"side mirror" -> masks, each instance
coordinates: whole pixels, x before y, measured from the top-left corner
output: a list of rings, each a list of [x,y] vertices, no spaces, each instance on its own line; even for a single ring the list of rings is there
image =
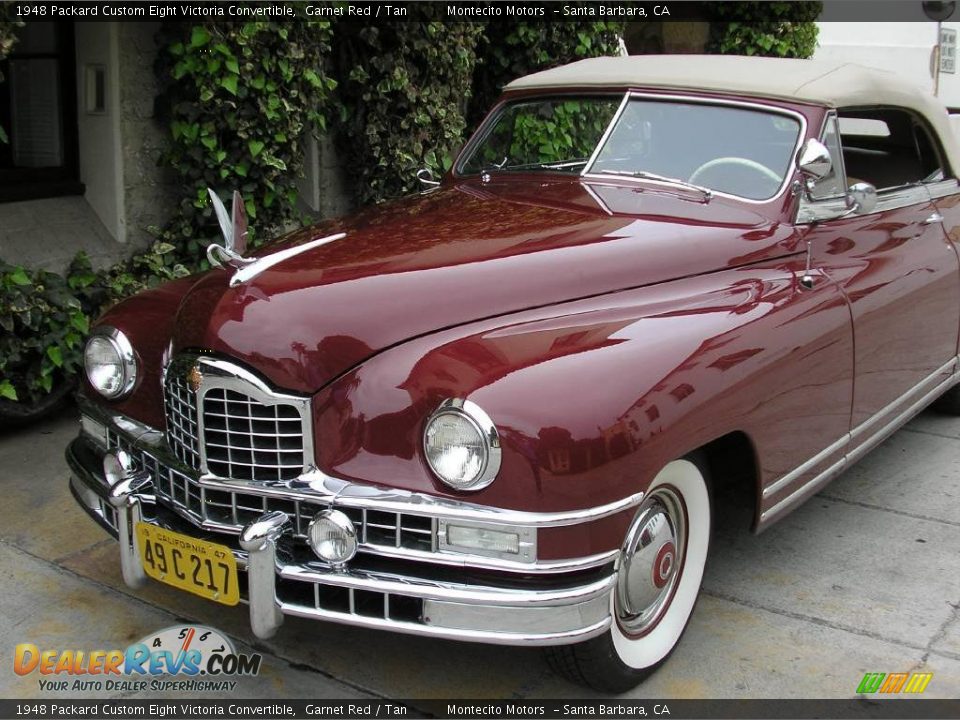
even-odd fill
[[[866,214],[871,212],[875,209],[877,202],[877,194],[876,189],[872,184],[864,182],[857,182],[849,187],[846,196],[846,201],[848,209],[847,214]]]
[[[436,187],[440,185],[440,182],[436,180],[432,170],[429,168],[422,168],[417,172],[416,176],[420,183],[428,187]]]
[[[825,145],[816,139],[809,139],[803,145],[797,157],[796,166],[809,185],[828,176],[832,170],[832,160],[829,151]]]

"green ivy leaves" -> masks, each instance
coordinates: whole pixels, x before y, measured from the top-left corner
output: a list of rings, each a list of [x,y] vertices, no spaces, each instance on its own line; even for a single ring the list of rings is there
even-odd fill
[[[94,286],[95,277],[86,258],[81,255],[70,265],[69,280],[60,275],[42,270],[31,271],[0,261],[0,357],[0,398],[16,401],[30,401],[38,399],[50,391],[56,381],[78,372],[82,365],[83,340],[89,331],[89,316],[96,311],[98,291]]]
[[[716,21],[711,24],[711,51],[724,54],[736,54],[781,57],[807,58],[812,56],[816,48],[818,32],[815,21],[822,10],[822,2],[753,2],[717,3],[712,6],[711,12]]]
[[[177,174],[182,193],[178,216],[162,229],[161,239],[175,247],[177,256],[193,267],[205,267],[205,246],[219,237],[219,228],[205,193],[208,186],[228,195],[236,188],[243,194],[249,217],[257,221],[250,228],[250,240],[254,246],[299,220],[294,202],[277,202],[277,198],[295,197],[296,183],[302,167],[305,136],[317,127],[324,127],[336,84],[329,71],[333,30],[329,22],[304,20],[293,23],[262,21],[243,23],[213,21],[196,24],[172,24],[164,27],[166,48],[157,71],[166,82],[164,92],[170,111],[171,142],[163,160]]]
[[[479,23],[444,23],[437,20],[440,14],[436,8],[425,5],[410,7],[410,21],[376,27],[346,24],[336,26],[334,55],[340,60],[339,75],[344,80],[336,93],[342,104],[336,125],[343,153],[351,170],[354,195],[360,205],[417,190],[416,171],[425,165],[439,175],[449,167],[449,159],[462,143],[466,127],[464,110],[471,91],[476,45],[486,25]]]

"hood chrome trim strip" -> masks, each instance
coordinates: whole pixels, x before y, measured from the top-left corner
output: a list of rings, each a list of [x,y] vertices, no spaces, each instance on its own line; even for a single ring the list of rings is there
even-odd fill
[[[229,286],[234,287],[255,277],[266,270],[284,261],[307,251],[346,237],[346,233],[341,232],[336,234],[321,238],[258,258],[249,264],[238,269],[230,279]]]

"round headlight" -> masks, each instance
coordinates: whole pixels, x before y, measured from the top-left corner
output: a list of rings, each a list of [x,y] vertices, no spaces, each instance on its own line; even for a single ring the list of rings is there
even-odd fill
[[[135,384],[137,372],[136,361],[132,346],[124,334],[115,328],[101,325],[87,341],[84,353],[85,370],[90,384],[106,398],[117,399],[129,393]]]
[[[500,446],[498,433],[489,416],[473,402],[456,399],[448,399],[429,417],[424,434],[424,450],[427,463],[438,478],[450,487],[460,490],[479,490],[493,482],[500,468]]]
[[[354,557],[358,545],[356,529],[352,521],[341,511],[330,509],[319,512],[310,523],[308,530],[308,539],[311,547],[317,556],[323,560],[336,565],[345,563]]]

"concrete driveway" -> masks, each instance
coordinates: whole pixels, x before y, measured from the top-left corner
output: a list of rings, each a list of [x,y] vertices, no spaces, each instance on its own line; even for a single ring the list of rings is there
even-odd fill
[[[960,419],[926,412],[792,515],[759,537],[749,535],[743,513],[722,509],[702,596],[684,640],[664,668],[632,694],[639,698],[850,698],[865,672],[904,672],[922,669],[935,674],[923,697],[960,698]],[[287,618],[277,638],[260,642],[249,632],[245,607],[224,608],[152,582],[142,591],[131,591],[121,582],[116,545],[75,504],[68,491],[63,449],[76,432],[76,417],[71,412],[28,431],[0,436],[0,476],[5,491],[0,513],[0,695],[7,698],[52,697],[39,689],[36,674],[21,678],[11,672],[14,644],[28,641],[47,648],[103,649],[119,647],[183,619],[211,625],[265,654],[261,676],[241,681],[232,697],[537,698],[591,697],[591,693],[551,675],[537,650],[504,648],[409,637]]]

